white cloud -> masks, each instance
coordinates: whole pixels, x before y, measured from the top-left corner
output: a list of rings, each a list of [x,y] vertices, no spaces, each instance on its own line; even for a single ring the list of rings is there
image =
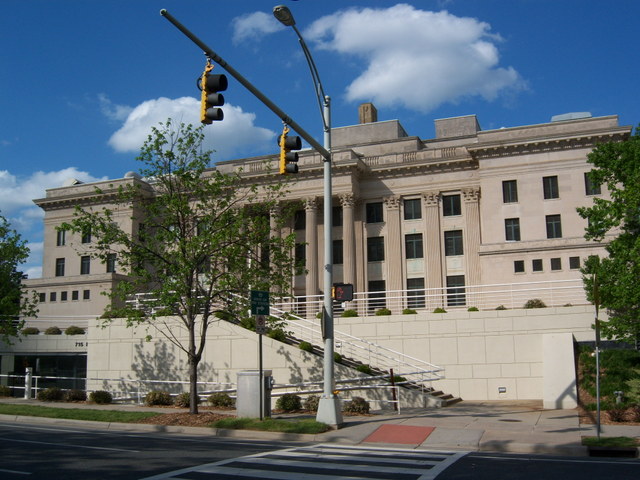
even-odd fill
[[[265,34],[270,34],[285,28],[282,24],[271,15],[264,12],[256,12],[234,18],[232,21],[233,34],[232,39],[233,43],[237,44],[247,40],[259,40]]]
[[[99,94],[98,99],[102,113],[108,118],[115,121],[124,121],[128,116],[131,112],[132,108],[128,106],[115,104],[104,94]]]
[[[199,124],[200,101],[190,97],[184,97],[172,99],[162,97],[157,99],[146,101],[131,109],[122,127],[113,134],[109,140],[109,145],[119,152],[138,152],[151,132],[151,127],[165,121],[169,118],[176,122]],[[224,120],[220,122],[215,122],[204,129],[205,136],[204,145],[205,149],[215,150],[214,159],[219,160],[229,159],[236,155],[262,151],[270,146],[273,151],[273,140],[276,134],[272,131],[254,125],[255,114],[244,112],[241,108],[227,103],[223,106]]]
[[[380,106],[401,106],[423,112],[431,110],[446,102],[455,102],[466,96],[480,96],[487,100],[494,100],[503,90],[523,88],[524,82],[512,67],[499,67],[499,55],[496,44],[502,40],[499,36],[490,32],[490,25],[473,18],[456,17],[445,11],[435,12],[420,10],[406,4],[400,4],[384,9],[367,8],[346,10],[318,19],[305,32],[306,37],[321,48],[363,58],[367,68],[346,88],[346,98],[350,101],[371,101]]]

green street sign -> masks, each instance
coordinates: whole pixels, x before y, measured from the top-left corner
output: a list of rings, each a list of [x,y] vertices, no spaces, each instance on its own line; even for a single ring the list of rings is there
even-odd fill
[[[251,315],[269,315],[270,312],[269,307],[269,291],[259,291],[251,290]]]

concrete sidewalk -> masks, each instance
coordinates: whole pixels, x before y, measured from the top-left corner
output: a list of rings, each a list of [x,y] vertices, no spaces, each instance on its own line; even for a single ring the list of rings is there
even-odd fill
[[[588,455],[587,448],[581,445],[582,436],[596,436],[596,425],[580,424],[577,410],[543,410],[540,402],[462,402],[446,408],[436,409],[404,409],[400,415],[387,412],[363,416],[345,416],[342,428],[315,435],[288,434],[282,433],[139,424],[125,424],[52,419],[0,415],[0,421],[39,422],[62,425],[79,423],[112,430],[163,432],[255,439],[333,443],[438,450],[452,450],[525,453],[580,456]],[[2,398],[0,402],[51,406],[65,408],[84,408],[118,410],[157,411],[161,413],[176,412],[165,408],[144,407],[132,405],[93,405],[69,403],[45,403],[34,400]],[[602,425],[601,436],[623,436],[640,438],[640,426],[616,425]],[[275,418],[315,418],[309,415],[289,414],[273,416]],[[234,411],[223,411],[228,414]]]

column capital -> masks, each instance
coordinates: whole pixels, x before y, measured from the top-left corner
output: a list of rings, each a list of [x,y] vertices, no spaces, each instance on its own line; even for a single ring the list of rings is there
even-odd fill
[[[339,199],[340,203],[343,208],[348,207],[349,207],[353,208],[355,205],[357,201],[357,197],[352,193],[344,193],[346,194],[341,194],[339,195]]]
[[[385,207],[389,210],[394,210],[399,209],[400,203],[400,197],[398,196],[388,196],[383,199],[384,201]]]
[[[318,199],[315,197],[310,197],[303,199],[303,201],[304,207],[306,211],[313,211],[317,210],[318,206]]]
[[[469,188],[463,188],[462,191],[463,197],[465,202],[478,202],[480,197],[480,188],[478,187],[471,187]]]
[[[440,196],[439,192],[426,192],[421,195],[423,196],[422,197],[423,203],[425,207],[431,207],[435,206],[436,208],[439,204]]]

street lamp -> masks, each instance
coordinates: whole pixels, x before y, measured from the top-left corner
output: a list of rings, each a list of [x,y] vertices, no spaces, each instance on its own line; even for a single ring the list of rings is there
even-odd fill
[[[332,217],[331,137],[330,97],[325,94],[318,72],[310,52],[301,34],[295,25],[295,20],[289,8],[283,5],[273,7],[273,14],[283,25],[293,27],[304,53],[309,66],[322,119],[324,135],[324,148],[329,155],[323,155],[324,161],[324,289],[323,315],[324,329],[324,357],[323,394],[320,400],[316,420],[334,426],[342,425],[342,416],[340,402],[337,396],[333,394],[334,378],[334,336],[333,303],[331,295],[333,278]]]

